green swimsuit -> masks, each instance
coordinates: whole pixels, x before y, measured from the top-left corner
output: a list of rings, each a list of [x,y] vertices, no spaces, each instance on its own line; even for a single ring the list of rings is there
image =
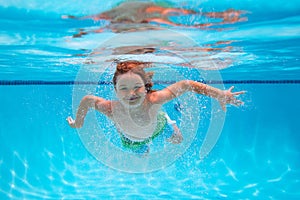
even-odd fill
[[[165,118],[165,113],[161,112],[160,112],[157,117],[157,125],[155,130],[152,136],[142,141],[133,141],[129,139],[121,133],[121,140],[124,147],[131,148],[137,148],[150,142],[151,141],[161,133],[162,133],[166,125],[167,121],[166,116]]]

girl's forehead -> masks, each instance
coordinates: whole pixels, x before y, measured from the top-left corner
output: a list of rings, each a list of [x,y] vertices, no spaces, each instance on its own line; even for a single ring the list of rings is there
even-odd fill
[[[143,83],[143,81],[141,77],[137,74],[129,72],[118,76],[117,81],[117,85],[120,85],[118,84],[126,82],[131,83]]]

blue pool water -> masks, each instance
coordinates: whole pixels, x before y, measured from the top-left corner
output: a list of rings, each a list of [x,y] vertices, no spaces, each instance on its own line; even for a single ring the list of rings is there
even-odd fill
[[[300,199],[300,150],[299,146],[300,136],[299,114],[300,108],[300,69],[299,65],[300,27],[299,5],[298,1],[283,2],[279,1],[227,1],[171,1],[175,6],[211,12],[223,11],[230,8],[247,11],[247,21],[214,26],[210,29],[184,29],[168,27],[168,29],[180,32],[197,43],[203,48],[212,47],[207,55],[231,58],[233,63],[219,69],[200,69],[201,74],[218,73],[225,88],[235,85],[236,89],[248,91],[241,99],[245,101],[245,105],[239,108],[229,106],[220,136],[212,150],[201,160],[200,153],[208,127],[212,106],[207,98],[197,97],[202,106],[201,117],[198,129],[194,132],[183,132],[186,141],[190,134],[195,134],[193,140],[177,159],[157,170],[143,173],[131,173],[115,169],[95,157],[81,140],[80,134],[65,122],[66,117],[74,114],[74,105],[78,104],[76,87],[89,94],[89,86],[82,82],[91,79],[79,79],[84,65],[90,59],[90,54],[104,42],[117,37],[115,33],[108,31],[98,34],[89,34],[79,38],[71,38],[81,28],[88,30],[100,26],[104,23],[91,20],[71,20],[61,19],[61,15],[67,14],[80,16],[97,13],[111,8],[121,1],[94,2],[78,1],[63,2],[57,1],[46,2],[30,0],[22,2],[18,1],[0,1],[0,53],[0,199]],[[181,113],[174,108],[176,101],[169,103],[166,108],[170,115],[175,118]],[[199,78],[195,70],[180,69],[177,71],[193,79]],[[110,84],[98,84],[96,93],[109,90]],[[194,19],[211,23],[219,19],[199,18]],[[157,82],[165,81],[166,77],[157,73]],[[104,83],[110,80],[111,76],[104,76],[99,82]],[[188,24],[191,19],[175,19]],[[216,82],[211,84],[217,86]]]

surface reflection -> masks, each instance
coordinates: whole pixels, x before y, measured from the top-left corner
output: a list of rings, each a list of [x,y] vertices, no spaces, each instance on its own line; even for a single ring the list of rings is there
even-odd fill
[[[163,27],[178,27],[187,28],[206,29],[223,30],[219,27],[213,27],[225,24],[234,24],[234,23],[247,21],[247,17],[244,15],[249,12],[241,10],[229,9],[224,11],[216,12],[203,12],[198,8],[199,11],[181,8],[174,8],[170,6],[161,6],[153,2],[147,2],[132,1],[128,2],[124,2],[115,7],[110,10],[94,15],[79,17],[68,15],[61,16],[65,19],[75,19],[82,20],[91,19],[97,21],[104,21],[104,26],[92,30],[80,29],[79,32],[73,35],[74,38],[81,37],[89,33],[100,33],[106,31],[111,31],[115,33],[140,31],[149,30],[159,30]],[[186,22],[182,22],[181,17],[187,17]],[[199,19],[204,17],[206,20]]]

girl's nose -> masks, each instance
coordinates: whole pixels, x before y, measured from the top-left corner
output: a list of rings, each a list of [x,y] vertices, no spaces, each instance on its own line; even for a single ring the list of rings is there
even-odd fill
[[[130,95],[134,95],[135,94],[135,90],[130,90]]]

